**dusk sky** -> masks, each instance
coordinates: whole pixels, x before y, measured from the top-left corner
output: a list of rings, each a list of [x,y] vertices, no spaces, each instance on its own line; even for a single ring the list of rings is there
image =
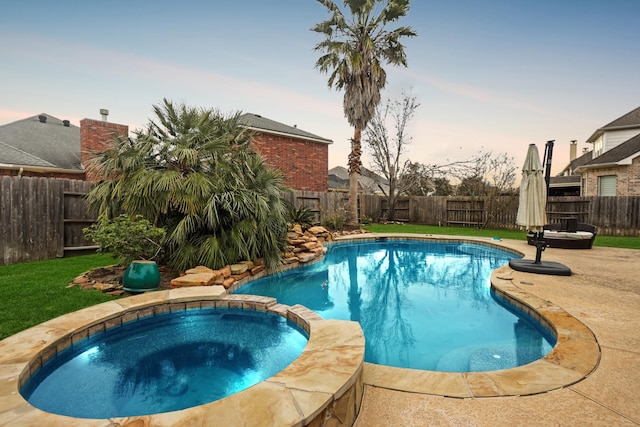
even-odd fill
[[[153,0],[70,1],[22,1],[0,0],[0,125],[45,112],[78,125],[82,117],[100,119],[99,109],[109,109],[109,121],[129,125],[131,130],[144,126],[152,115],[152,107],[164,98],[194,106],[255,113],[335,141],[329,148],[329,167],[346,165],[352,132],[342,112],[343,93],[327,88],[327,77],[314,68],[319,53],[312,49],[323,38],[309,29],[329,16],[323,6],[315,0],[175,1]],[[387,67],[388,83],[382,97],[399,98],[403,90],[412,92],[421,104],[408,131],[413,138],[408,155],[412,161],[430,164],[466,159],[481,150],[511,154],[520,170],[529,143],[536,143],[542,155],[546,140],[556,140],[552,172],[559,172],[569,161],[569,140],[578,140],[578,151],[591,146],[584,142],[597,128],[640,106],[640,0],[413,0],[408,16],[395,25],[410,25],[419,35],[405,42],[409,68]],[[365,150],[363,165],[371,166]]]

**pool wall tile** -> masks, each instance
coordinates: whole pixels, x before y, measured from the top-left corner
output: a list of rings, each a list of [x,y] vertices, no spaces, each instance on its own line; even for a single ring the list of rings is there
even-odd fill
[[[36,371],[42,367],[43,362],[41,357],[37,356],[29,363],[28,367],[29,377],[33,375]]]
[[[112,327],[119,326],[122,324],[123,320],[123,316],[118,316],[113,318],[107,319],[103,322],[105,330],[106,329],[108,329]]]
[[[185,310],[194,309],[198,309],[203,308],[202,303],[198,301],[193,301],[185,303],[184,308],[185,306]]]
[[[139,319],[154,315],[157,311],[157,307],[153,306],[148,306],[137,311],[137,318]]]
[[[243,308],[243,301],[239,300],[228,300],[228,307],[231,308]]]
[[[50,345],[41,352],[40,356],[42,360],[43,364],[45,363],[49,360],[57,355],[57,346],[55,345]]]
[[[139,312],[136,310],[129,310],[131,311],[127,311],[120,317],[121,321],[121,324],[127,323],[133,321],[137,321],[139,317]]]
[[[221,302],[222,301],[214,300],[204,300],[206,301],[201,301],[199,302],[200,308],[205,308],[222,307]]]
[[[187,308],[187,304],[185,303],[174,302],[169,304],[169,311],[173,313],[176,312],[184,312]],[[198,308],[200,308],[200,304],[198,304]]]
[[[88,332],[88,328],[80,331],[73,334],[71,338],[72,344],[75,344],[80,341],[87,338],[89,336]]]
[[[72,344],[72,341],[71,336],[67,335],[59,340],[55,343],[56,348],[56,352],[59,353],[61,352]]]
[[[87,332],[89,337],[97,333],[103,332],[106,328],[105,326],[105,322],[101,322],[89,327]]]

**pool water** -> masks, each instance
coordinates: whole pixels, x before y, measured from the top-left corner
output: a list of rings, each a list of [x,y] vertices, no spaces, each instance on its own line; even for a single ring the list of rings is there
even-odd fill
[[[326,318],[359,321],[366,337],[366,362],[398,367],[453,372],[483,371],[509,368],[526,364],[544,357],[556,343],[552,334],[529,316],[494,294],[490,287],[490,273],[516,256],[512,253],[480,244],[391,239],[387,240],[331,244],[323,261],[256,280],[241,287],[236,293],[270,296],[287,305],[302,304]]]
[[[27,381],[20,391],[28,402],[39,409],[58,414],[84,418],[107,418],[151,414],[182,409],[214,401],[243,390],[276,374],[296,359],[301,353],[308,340],[306,333],[283,317],[273,313],[220,307],[159,314],[123,324],[75,343],[50,360]]]

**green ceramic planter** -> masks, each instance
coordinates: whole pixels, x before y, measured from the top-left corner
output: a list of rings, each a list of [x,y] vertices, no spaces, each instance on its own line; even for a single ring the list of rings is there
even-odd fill
[[[160,278],[160,271],[155,261],[137,260],[131,262],[123,276],[123,289],[132,292],[141,292],[157,290],[159,288]]]

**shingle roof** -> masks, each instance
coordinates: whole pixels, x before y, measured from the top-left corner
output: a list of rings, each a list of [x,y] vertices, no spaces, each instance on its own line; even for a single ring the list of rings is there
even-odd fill
[[[596,167],[600,165],[606,165],[615,164],[636,155],[640,155],[640,133],[621,144],[579,167],[580,168],[587,168]]]
[[[630,126],[640,126],[640,107],[637,108],[602,127],[602,129],[615,128]]]
[[[640,128],[640,107],[639,107],[631,111],[600,128],[595,131],[587,140],[587,142],[595,142],[595,140],[607,130],[614,130]]]
[[[388,192],[388,180],[363,166],[361,166],[361,173],[358,179],[360,186],[367,192],[374,192],[382,191],[380,187],[384,188],[384,192]],[[329,177],[329,188],[334,189],[339,189],[343,188],[348,189],[350,186],[350,176],[347,168],[341,166],[337,166],[328,171]]]
[[[245,113],[239,117],[239,123],[251,129],[273,133],[293,136],[311,141],[329,144],[333,142],[332,140],[301,130],[295,126],[291,126],[271,120],[256,114],[250,113]]]
[[[80,159],[80,128],[73,125],[65,126],[62,120],[44,113],[38,115],[0,126],[0,143],[3,147],[0,151],[0,163],[19,166],[51,167],[70,170],[82,170]],[[39,116],[44,116],[46,120],[45,124],[40,121]]]
[[[592,160],[593,152],[594,151],[589,151],[570,162],[572,170],[574,170],[578,167]]]
[[[581,176],[579,175],[569,175],[567,176],[556,176],[550,177],[550,185],[553,186],[554,184],[558,185],[565,184],[563,185],[570,184],[580,185],[581,181]]]

